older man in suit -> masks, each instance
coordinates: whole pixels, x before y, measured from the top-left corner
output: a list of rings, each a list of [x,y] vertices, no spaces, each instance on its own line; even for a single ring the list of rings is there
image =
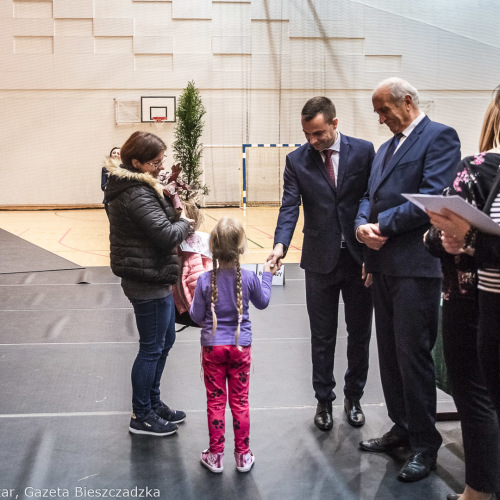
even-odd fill
[[[299,208],[302,201],[304,213],[304,235],[301,264],[305,271],[307,309],[310,321],[313,375],[313,388],[318,401],[314,423],[321,430],[333,429],[332,402],[336,397],[334,390],[336,384],[333,372],[338,320],[339,295],[341,291],[345,305],[345,319],[348,333],[347,346],[347,366],[344,389],[344,408],[349,424],[358,427],[364,425],[365,419],[360,403],[367,377],[372,315],[372,297],[362,272],[362,245],[355,239],[354,222],[360,200],[366,190],[374,153],[373,145],[369,142],[340,134],[334,104],[326,97],[313,97],[302,108],[301,123],[307,142],[287,156],[284,177],[283,196],[274,239],[274,249],[269,258],[279,267],[292,238],[299,214]]]
[[[356,235],[366,246],[366,270],[373,274],[374,307],[381,379],[389,416],[393,423],[392,429],[381,437],[360,442],[360,447],[366,451],[387,452],[403,446],[410,447],[410,456],[397,477],[406,482],[417,481],[427,476],[436,466],[436,458],[442,439],[435,426],[436,410],[436,395],[434,365],[431,353],[436,338],[441,285],[441,263],[426,251],[422,238],[430,224],[426,214],[403,197],[402,193],[440,194],[453,181],[457,164],[460,159],[460,141],[454,129],[432,121],[418,108],[419,98],[417,90],[407,82],[397,77],[381,82],[372,95],[373,109],[378,114],[380,123],[388,126],[394,136],[380,147],[375,157],[367,193],[361,202],[356,223]]]

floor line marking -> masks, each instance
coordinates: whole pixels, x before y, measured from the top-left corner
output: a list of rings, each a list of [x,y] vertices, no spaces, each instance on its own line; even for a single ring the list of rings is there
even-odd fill
[[[252,243],[259,247],[259,248],[264,249],[264,247],[256,242],[247,237],[247,240]]]
[[[98,308],[94,307],[84,308],[55,308],[49,309],[50,308],[17,309],[0,309],[0,313],[3,312],[16,312],[39,311],[87,311],[91,310],[108,311],[134,310],[132,306],[128,307],[106,307]],[[271,304],[267,307],[287,307],[294,306],[292,307],[302,306],[306,307],[306,303],[288,303],[286,304]],[[340,304],[344,304],[341,301]]]
[[[113,416],[120,416],[131,415],[131,410],[126,411],[115,411],[93,412],[73,412],[51,413],[12,414],[0,414],[0,419],[31,418],[86,417]],[[264,407],[250,408],[250,412],[273,411],[280,410],[284,411],[297,410],[308,410],[315,409],[317,405],[297,405],[293,406],[268,406]],[[386,407],[385,401],[377,403],[363,403],[363,408],[373,408],[378,407],[382,408]],[[189,409],[185,410],[188,414],[202,414],[206,413],[206,408],[201,409]],[[343,409],[344,405],[339,402],[339,404],[333,404],[331,408],[338,409]],[[449,399],[439,399],[436,403],[450,403]],[[226,408],[226,413],[231,412],[230,408]]]
[[[13,343],[0,343],[0,347],[9,347],[40,346],[65,346],[105,345],[121,345],[136,344],[139,340],[135,340],[131,341],[122,341],[118,342],[114,341],[78,342],[51,342]],[[254,338],[252,343],[258,343],[262,342],[266,343],[273,342],[308,341],[311,337],[300,337],[298,338],[281,338],[259,339]],[[176,340],[175,344],[192,344],[194,343],[199,344],[200,340],[198,338],[191,340]]]
[[[90,308],[62,308],[54,309],[56,308],[50,309],[46,308],[20,309],[4,309],[0,310],[0,312],[18,312],[39,311],[37,312],[44,311],[50,312],[59,311],[93,311],[97,310],[102,311],[127,310],[133,310],[133,307],[113,308],[109,307],[101,308],[95,308],[88,307]]]
[[[111,416],[130,415],[132,410],[126,411],[114,411],[92,412],[72,412],[50,413],[9,414],[0,414],[0,419],[25,418],[46,418],[69,417],[82,417]],[[316,408],[316,405],[300,405],[296,406],[268,406],[264,407],[250,408],[250,412],[254,411],[297,410],[308,410]],[[184,410],[187,414],[200,413],[206,413],[206,408],[198,409]],[[364,403],[362,407],[384,407],[386,403]],[[343,404],[334,405],[333,403],[332,408],[343,408]],[[226,408],[226,412],[231,412],[230,408]]]
[[[267,236],[268,238],[273,239],[273,235],[271,235],[268,233],[254,226],[250,226],[250,225],[246,227],[249,227],[261,232]],[[300,251],[303,249],[294,246],[290,244],[288,248],[292,248],[296,250]]]
[[[125,341],[115,342],[111,341],[107,342],[102,341],[90,342],[50,342],[42,343],[44,342],[20,343],[0,343],[0,347],[13,347],[20,346],[18,347],[31,346],[57,346],[91,345],[104,345],[108,344],[112,345],[129,344],[136,344],[137,340],[132,341]]]
[[[112,285],[121,286],[120,283],[115,282],[97,283],[92,283],[86,282],[84,283],[81,282],[77,283],[38,283],[4,284],[0,283],[0,287],[11,287],[44,286],[73,286],[80,285],[78,286],[84,285],[89,286]]]
[[[73,228],[69,228],[63,236],[59,239],[58,244],[71,250],[102,257],[108,257],[108,255],[104,255],[97,253],[72,247],[64,243],[63,242],[63,241],[68,234],[72,229]],[[105,251],[102,252],[107,252],[107,250]]]
[[[258,247],[262,249],[264,249],[264,247],[256,242],[247,237],[247,240],[252,243],[254,244]],[[219,219],[216,218],[209,215],[205,213],[203,214],[208,217],[217,222],[219,222]],[[250,227],[252,226],[247,226]]]

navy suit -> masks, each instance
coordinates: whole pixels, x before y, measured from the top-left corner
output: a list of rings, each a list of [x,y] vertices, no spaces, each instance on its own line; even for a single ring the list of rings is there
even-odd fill
[[[368,190],[361,203],[355,225],[378,222],[382,236],[388,236],[388,240],[378,251],[367,248],[365,255],[367,271],[374,275],[373,293],[381,378],[389,416],[394,423],[391,431],[409,442],[412,450],[435,456],[443,440],[435,427],[436,405],[435,375],[431,351],[436,340],[441,284],[441,268],[439,260],[428,253],[423,244],[423,235],[430,226],[428,215],[405,199],[401,193],[439,194],[453,181],[460,154],[460,143],[455,129],[433,122],[426,116],[404,141],[384,168],[383,162],[390,140],[380,147],[374,159]]]
[[[299,206],[303,204],[304,219],[301,267],[305,269],[306,283],[306,302],[310,321],[313,371],[313,386],[317,400],[331,401],[335,399],[333,368],[337,331],[339,296],[342,291],[345,307],[345,316],[348,334],[348,345],[347,349],[348,367],[345,377],[344,394],[350,399],[361,399],[366,381],[368,366],[369,344],[371,332],[372,304],[371,290],[365,287],[361,277],[362,256],[363,246],[356,239],[354,233],[354,223],[360,200],[366,190],[375,151],[371,142],[341,135],[338,176],[336,189],[328,174],[321,154],[307,143],[288,155],[284,175],[283,197],[273,243],[283,243],[286,252],[292,238],[299,215]]]

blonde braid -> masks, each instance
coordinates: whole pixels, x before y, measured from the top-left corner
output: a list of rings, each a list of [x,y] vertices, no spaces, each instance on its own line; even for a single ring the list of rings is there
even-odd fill
[[[213,262],[212,277],[212,282],[211,303],[211,307],[213,323],[213,328],[212,335],[214,335],[217,327],[217,319],[215,311],[215,304],[217,301],[218,296],[217,283],[217,261],[215,258]]]
[[[242,347],[238,345],[242,320],[243,308],[242,290],[241,269],[239,259],[236,264],[236,298],[238,313],[238,322],[237,329],[235,337],[235,344],[240,351]]]

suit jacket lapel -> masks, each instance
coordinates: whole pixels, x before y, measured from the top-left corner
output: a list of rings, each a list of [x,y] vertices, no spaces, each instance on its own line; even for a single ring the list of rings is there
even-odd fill
[[[408,137],[404,141],[391,158],[386,165],[382,173],[379,170],[379,175],[377,180],[375,189],[379,186],[395,167],[404,157],[405,155],[418,140],[420,135],[430,119],[426,116],[416,127]],[[382,169],[382,164],[385,153],[391,141],[387,141],[384,150],[380,150],[380,156],[377,154],[380,158],[380,164],[379,168]]]
[[[348,141],[345,136],[346,135],[341,134],[341,139],[339,155],[339,161],[337,177],[336,182],[337,180],[337,190],[341,189],[343,179],[345,175],[348,163],[350,150],[350,146]]]
[[[322,157],[320,153],[311,146],[309,146],[309,155],[312,163],[314,167],[318,169],[320,173],[325,179],[333,190],[335,191],[335,187],[327,171]]]
[[[373,184],[370,191],[375,191],[379,186],[381,182],[386,176],[388,171],[387,166],[382,172],[383,166],[383,160],[385,156],[387,150],[390,144],[390,140],[383,144],[382,144],[376,154],[372,168]]]

